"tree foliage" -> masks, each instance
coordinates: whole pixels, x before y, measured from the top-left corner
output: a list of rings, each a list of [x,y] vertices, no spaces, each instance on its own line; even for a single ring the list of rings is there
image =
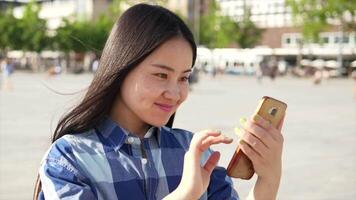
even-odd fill
[[[10,7],[10,9],[5,10],[5,12],[0,12],[0,25],[1,29],[0,36],[0,50],[5,51],[6,51],[19,48],[21,43],[20,41],[21,35],[21,29],[20,31],[18,24],[17,26],[18,20],[12,15],[13,11]]]
[[[39,16],[40,6],[32,1],[28,3],[24,9],[23,16],[19,20],[17,24],[18,25],[20,30],[22,30],[20,39],[22,50],[27,51],[33,51],[40,52],[44,49],[48,47],[48,43],[49,39],[47,35],[47,30],[46,21],[43,19],[39,18]]]
[[[262,36],[262,34],[263,30],[257,27],[250,19],[251,14],[249,9],[248,9],[244,12],[246,12],[245,16],[242,21],[241,21],[237,27],[236,41],[241,48],[249,48],[253,47],[259,43]]]
[[[262,32],[250,19],[249,13],[241,22],[237,22],[232,19],[228,16],[221,15],[219,7],[213,0],[208,11],[200,17],[200,43],[210,48],[218,48],[227,47],[236,44],[242,48],[247,48],[255,46],[259,41],[261,37]]]
[[[46,21],[39,18],[39,13],[40,7],[32,1],[24,7],[23,16],[18,19],[14,17],[12,7],[6,10],[0,14],[0,26],[2,29],[0,35],[0,47],[3,51],[14,50],[34,51],[39,52],[48,47],[49,42],[49,38],[47,35]]]
[[[315,41],[319,41],[319,33],[326,30],[329,26],[334,25],[341,25],[341,30],[344,31],[355,30],[356,26],[356,20],[355,22],[356,12],[356,1],[344,0],[287,0],[287,5],[290,6],[292,11],[294,24],[302,28],[303,37],[308,40]]]

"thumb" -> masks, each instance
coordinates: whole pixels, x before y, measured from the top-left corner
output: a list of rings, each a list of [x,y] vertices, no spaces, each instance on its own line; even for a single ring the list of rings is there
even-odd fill
[[[220,158],[220,152],[216,152],[218,151],[214,152],[213,152],[211,156],[209,158],[204,166],[204,168],[208,173],[210,177],[210,173],[211,174],[213,170],[216,166],[217,165]]]

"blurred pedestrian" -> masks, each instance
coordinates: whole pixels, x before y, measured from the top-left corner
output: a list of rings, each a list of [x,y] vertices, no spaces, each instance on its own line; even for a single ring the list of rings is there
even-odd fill
[[[321,83],[322,79],[322,71],[320,69],[316,69],[316,71],[314,73],[313,78],[313,82],[315,85],[319,85]]]
[[[257,80],[257,81],[260,85],[262,82],[263,76],[263,72],[266,67],[266,65],[265,67],[266,63],[264,59],[262,59],[261,62],[260,61],[256,67],[256,71],[255,73]]]
[[[50,67],[47,71],[48,76],[52,77],[55,76],[59,76],[62,72],[62,67],[59,60],[55,60],[53,66]]]
[[[353,95],[356,100],[356,69],[354,69],[351,73],[351,77],[353,80],[354,85],[353,86]]]
[[[11,79],[11,75],[13,74],[14,70],[14,64],[11,58],[7,58],[7,56],[1,63],[0,65],[2,73],[2,82],[1,89],[5,91],[9,91],[13,90],[13,85]]]
[[[185,23],[176,15],[163,7],[144,4],[137,4],[124,12],[114,26],[105,45],[97,72],[82,101],[59,121],[52,140],[53,144],[46,153],[41,164],[35,195],[35,199],[138,199],[239,199],[231,180],[226,174],[226,169],[217,166],[220,156],[220,152],[213,152],[209,147],[214,144],[229,144],[233,141],[217,131],[203,131],[193,135],[190,131],[171,128],[176,110],[187,97],[189,89],[188,80],[196,59],[196,45],[192,34]],[[250,139],[241,147],[253,163],[258,176],[256,184],[251,193],[255,198],[275,199],[281,175],[281,155],[282,143],[270,137],[259,140],[251,134],[281,136],[281,132],[267,125],[267,121],[261,120],[250,121],[246,128],[251,131],[245,133]],[[263,149],[247,146],[252,143],[259,143],[255,147],[267,146]],[[250,153],[259,151],[262,156]],[[260,125],[259,129],[252,128]]]
[[[278,64],[276,56],[272,56],[269,61],[268,64],[269,71],[269,75],[272,81],[273,80],[276,78],[278,71]]]

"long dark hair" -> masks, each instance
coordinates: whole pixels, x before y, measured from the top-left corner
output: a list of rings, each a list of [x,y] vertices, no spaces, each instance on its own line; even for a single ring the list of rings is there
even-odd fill
[[[85,132],[95,127],[108,115],[120,89],[121,85],[128,73],[132,70],[159,46],[166,41],[174,37],[181,37],[188,41],[192,49],[193,55],[192,68],[196,59],[196,46],[193,35],[185,23],[175,14],[163,7],[145,4],[138,4],[126,10],[114,25],[108,38],[101,56],[99,67],[82,101],[68,113],[61,118],[54,132],[52,139],[52,143],[61,137],[67,134],[73,134]],[[38,199],[38,195],[41,190],[41,183],[39,177],[37,178],[34,194],[34,199]],[[174,115],[173,114],[166,125],[172,127],[174,119]]]

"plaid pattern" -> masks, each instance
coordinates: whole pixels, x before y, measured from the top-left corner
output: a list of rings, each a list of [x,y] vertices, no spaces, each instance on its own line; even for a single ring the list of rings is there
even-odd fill
[[[108,118],[101,125],[94,129],[85,133],[64,136],[56,141],[47,152],[42,161],[39,172],[42,184],[42,190],[38,199],[81,199],[85,200],[96,199],[104,200],[127,199],[147,199],[152,200],[161,199],[174,190],[180,182],[183,169],[184,154],[188,149],[192,137],[192,133],[179,129],[172,129],[165,127],[149,129],[143,140],[141,140],[119,126]],[[200,199],[239,199],[237,194],[232,185],[231,179],[227,177],[225,169],[218,166],[213,172],[208,189]],[[210,149],[202,155],[201,164],[204,164],[211,153]]]

